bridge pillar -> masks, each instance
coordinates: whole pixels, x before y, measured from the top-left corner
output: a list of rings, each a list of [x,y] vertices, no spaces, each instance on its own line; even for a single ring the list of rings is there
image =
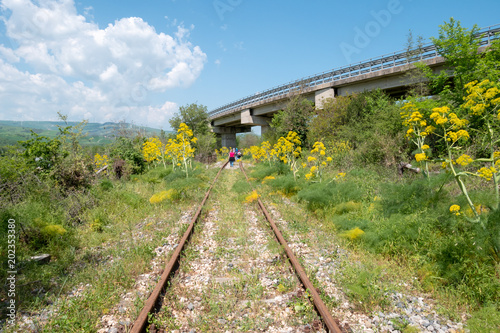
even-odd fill
[[[327,98],[335,98],[335,95],[334,88],[326,88],[321,90],[315,91],[315,107],[319,109],[323,109],[323,107],[324,103]]]
[[[215,126],[211,129],[217,136],[217,137],[221,139],[221,147],[228,147],[235,148],[237,143],[236,140],[236,133],[244,133],[251,132],[251,126],[239,127],[229,127]]]
[[[271,127],[268,125],[266,126],[261,126],[261,136],[263,135],[270,130]]]
[[[221,135],[221,146],[224,147],[230,148],[235,148],[237,143],[236,142],[236,133],[224,133],[222,134]]]

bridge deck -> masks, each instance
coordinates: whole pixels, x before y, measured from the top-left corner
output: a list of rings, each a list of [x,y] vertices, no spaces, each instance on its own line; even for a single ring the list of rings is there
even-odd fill
[[[342,84],[345,80],[350,78],[363,79],[364,75],[378,72],[385,71],[391,68],[400,68],[407,65],[418,62],[423,61],[430,63],[444,62],[444,59],[440,57],[436,48],[433,44],[427,44],[423,46],[409,51],[401,51],[388,54],[366,60],[359,63],[349,65],[299,79],[243,98],[227,104],[209,112],[209,118],[213,120],[242,110],[256,106],[270,103],[287,98],[290,95],[299,91],[306,93]],[[480,45],[482,46],[490,44],[492,40],[497,38],[500,31],[500,25],[494,25],[480,30],[477,34],[480,38]]]

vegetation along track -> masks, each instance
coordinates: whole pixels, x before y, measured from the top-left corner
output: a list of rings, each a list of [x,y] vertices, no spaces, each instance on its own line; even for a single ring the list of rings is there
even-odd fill
[[[255,193],[247,198],[248,203],[255,200],[273,232],[264,226],[262,215],[255,212],[255,205],[240,204],[242,195],[230,188],[243,181],[236,181],[238,171],[225,173],[223,181],[216,182],[223,170],[228,168],[224,163],[191,220],[190,224],[168,262],[159,281],[132,327],[131,332],[161,332],[176,329],[195,331],[224,331],[228,330],[249,331],[257,330],[276,331],[300,331],[307,332],[318,331],[343,332],[350,331],[348,327],[343,328],[331,315],[319,295],[260,199]],[[193,231],[205,205],[208,211],[198,232],[193,235]],[[219,193],[216,200],[206,203],[212,188]],[[249,181],[243,166],[240,162],[240,170]],[[243,196],[248,195],[249,184],[245,182],[247,191]],[[166,293],[167,283],[170,290]]]

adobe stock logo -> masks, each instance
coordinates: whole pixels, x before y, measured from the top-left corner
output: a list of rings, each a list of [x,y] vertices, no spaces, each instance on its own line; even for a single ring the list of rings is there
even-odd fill
[[[213,2],[213,6],[218,15],[220,20],[223,21],[224,19],[224,15],[227,11],[231,12],[244,1],[242,0],[216,0]]]
[[[363,30],[357,26],[354,27],[355,37],[354,35],[353,44],[342,42],[340,45],[341,50],[348,63],[352,63],[352,54],[358,54],[371,43],[372,39],[378,36],[381,32],[382,28],[387,27],[390,23],[393,16],[402,13],[403,7],[399,0],[390,0],[387,4],[387,9],[383,9],[379,11],[369,11],[374,20],[368,21],[365,25]]]

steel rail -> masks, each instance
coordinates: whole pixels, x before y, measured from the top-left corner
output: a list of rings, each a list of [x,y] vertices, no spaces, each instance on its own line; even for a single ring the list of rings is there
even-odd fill
[[[292,265],[304,286],[311,296],[316,309],[329,331],[336,333],[342,333],[344,332],[337,324],[335,320],[331,315],[326,306],[320,297],[314,286],[307,276],[305,271],[288,245],[285,239],[260,199],[261,198],[257,198],[258,204],[272,228],[278,240],[285,251]],[[248,181],[250,181],[243,167],[243,165],[240,160],[240,168]]]
[[[131,333],[140,333],[144,332],[147,326],[148,316],[153,310],[160,296],[172,274],[177,268],[179,263],[180,255],[186,243],[190,237],[204,205],[209,196],[210,192],[222,171],[228,163],[228,161],[226,161],[217,174],[214,180],[206,193],[204,198],[197,210],[190,223],[179,244],[172,255],[163,272],[160,280],[146,302],[141,312],[130,330]]]
[[[428,43],[418,48],[400,51],[379,56],[363,61],[305,77],[256,93],[226,104],[208,112],[209,118],[221,114],[231,113],[241,107],[255,103],[278,96],[284,96],[289,93],[305,88],[312,88],[318,85],[350,77],[358,76],[367,73],[414,63],[425,59],[434,58],[439,56],[438,50],[434,44]],[[496,34],[500,32],[500,24],[491,26],[480,29],[475,36],[480,38],[479,45],[490,45],[491,41],[497,38]]]

